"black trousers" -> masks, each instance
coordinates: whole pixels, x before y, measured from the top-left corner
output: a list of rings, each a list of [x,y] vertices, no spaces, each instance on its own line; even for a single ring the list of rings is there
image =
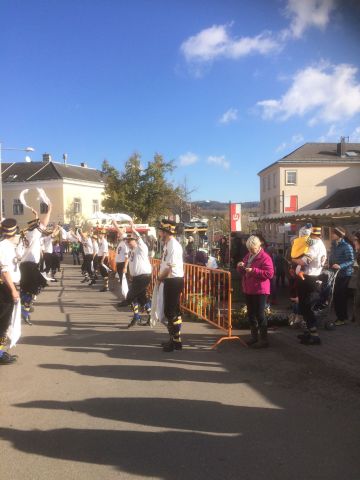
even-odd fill
[[[164,280],[164,314],[168,322],[168,330],[170,337],[170,341],[177,343],[181,343],[181,333],[182,321],[180,305],[180,300],[181,294],[183,290],[184,284],[184,279],[181,277],[177,277],[175,278],[168,278]]]
[[[93,273],[92,270],[92,261],[93,255],[91,254],[86,254],[84,258],[84,260],[82,268],[83,272],[84,272],[90,277],[91,277]]]
[[[13,299],[11,293],[9,289],[3,282],[0,286],[0,346],[6,344],[6,333],[10,324],[14,305]]]
[[[46,251],[43,255],[43,257],[45,265],[45,270],[46,274],[48,274],[52,268],[52,254],[50,253],[46,253]]]
[[[126,299],[127,304],[137,303],[143,306],[149,302],[149,299],[147,293],[147,289],[150,283],[151,279],[151,274],[143,274],[145,275],[140,275],[133,277],[132,281],[130,284],[128,293]]]
[[[122,285],[123,271],[125,263],[126,262],[117,262],[116,264],[116,268],[119,278],[120,288]],[[128,269],[125,273],[128,283],[129,283]]]
[[[183,290],[184,285],[184,281],[183,277],[179,277],[175,278],[168,278],[164,280],[164,314],[169,322],[181,315],[180,302],[180,297]]]
[[[263,294],[246,294],[245,296],[246,300],[248,319],[252,330],[259,328],[267,328],[267,320],[265,316],[265,309],[266,299],[267,295]]]
[[[334,301],[334,307],[337,319],[343,321],[348,319],[347,305],[348,295],[348,287],[351,277],[349,276],[341,276],[337,275],[335,282],[333,301]]]
[[[313,276],[305,275],[303,281],[301,278],[297,278],[296,283],[299,301],[299,314],[302,315],[306,323],[308,329],[316,329],[316,318],[311,308],[312,306],[312,295],[316,289],[316,281],[318,280],[318,276]]]

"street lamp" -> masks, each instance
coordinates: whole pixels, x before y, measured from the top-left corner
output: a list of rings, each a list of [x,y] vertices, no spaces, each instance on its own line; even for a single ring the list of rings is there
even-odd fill
[[[1,141],[0,144],[0,221],[2,221],[3,217],[3,197],[2,192],[3,188],[2,183],[2,152],[3,150],[8,151],[18,151],[29,152],[33,152],[36,150],[32,147],[18,148],[3,148]]]

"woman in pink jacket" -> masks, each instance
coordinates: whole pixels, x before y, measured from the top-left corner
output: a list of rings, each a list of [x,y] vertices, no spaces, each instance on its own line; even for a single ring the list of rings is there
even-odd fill
[[[237,264],[237,268],[242,275],[242,287],[245,294],[247,307],[248,317],[251,329],[251,337],[247,342],[248,345],[257,348],[264,348],[268,346],[267,331],[267,322],[264,311],[265,310],[266,298],[270,293],[270,281],[274,274],[272,258],[262,249],[260,239],[256,236],[250,236],[246,243],[249,252],[242,261]]]

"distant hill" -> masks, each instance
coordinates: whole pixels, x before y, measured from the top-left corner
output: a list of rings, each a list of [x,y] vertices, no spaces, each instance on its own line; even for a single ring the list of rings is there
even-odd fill
[[[194,205],[198,207],[201,211],[216,211],[223,212],[228,211],[229,207],[229,203],[227,202],[209,201],[196,201],[191,203]],[[244,210],[250,210],[255,209],[260,207],[260,202],[254,202],[243,202],[241,203],[243,211]]]

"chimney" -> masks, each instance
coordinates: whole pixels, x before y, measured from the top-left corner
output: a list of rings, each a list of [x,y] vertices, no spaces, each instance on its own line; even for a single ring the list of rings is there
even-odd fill
[[[43,161],[43,163],[47,163],[52,162],[52,159],[51,154],[47,153],[45,153],[42,155]]]
[[[81,167],[87,168],[87,164],[83,162],[81,162],[80,166],[81,164]]]
[[[337,155],[343,158],[345,157],[345,137],[341,136],[343,137],[340,137],[340,143],[337,144]]]
[[[64,165],[67,165],[68,154],[66,153],[64,153],[63,156],[63,161]]]

